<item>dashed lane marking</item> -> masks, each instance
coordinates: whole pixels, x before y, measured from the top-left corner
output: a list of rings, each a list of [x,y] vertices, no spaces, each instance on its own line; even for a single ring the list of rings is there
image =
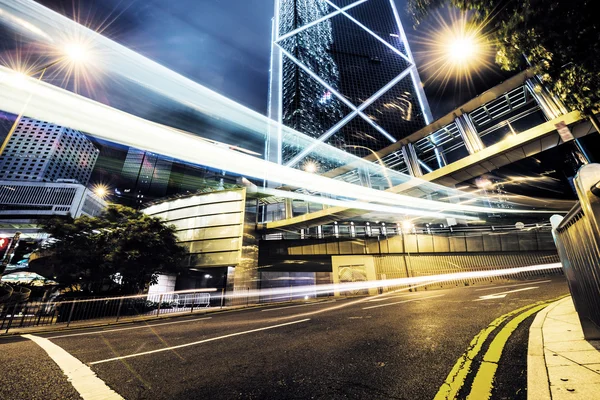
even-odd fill
[[[55,363],[59,366],[70,382],[84,400],[106,399],[107,400],[123,400],[123,397],[111,389],[87,366],[60,347],[47,339],[37,336],[27,334],[21,336],[33,341],[44,350]]]
[[[336,300],[330,300],[332,301],[317,302],[309,304],[305,304],[289,306],[280,307],[274,308],[270,308],[261,310],[261,312],[265,312],[279,310],[284,310],[286,309],[299,307],[312,306],[321,304],[325,304],[329,303],[336,302]]]
[[[206,317],[202,318],[198,318],[181,321],[177,321],[169,322],[164,323],[150,324],[139,326],[132,327],[111,329],[105,330],[72,334],[68,334],[55,336],[50,336],[46,338],[52,340],[55,339],[68,337],[100,334],[115,332],[119,331],[139,329],[148,328],[152,328],[158,326],[170,325],[184,323],[188,323],[206,320],[213,318],[211,317]]]
[[[418,298],[410,299],[402,301],[389,303],[382,304],[361,308],[364,310],[383,307],[388,306],[400,304],[410,302],[417,301],[434,298],[444,296],[446,295],[442,294],[440,295],[430,296]]]
[[[93,362],[90,362],[89,365],[95,365],[115,361],[136,357],[168,351],[176,349],[188,347],[219,340],[242,335],[263,331],[310,321],[310,317],[306,319],[299,320],[281,324],[264,327],[235,333],[189,343],[154,350],[106,359]]]
[[[498,289],[514,287],[531,285],[552,282],[552,280],[544,280],[540,281],[532,281],[524,283],[516,284],[512,285],[496,286],[483,288],[475,289],[475,291],[479,291],[494,290]]]
[[[423,292],[414,292],[412,293],[408,293],[397,295],[384,295],[384,297],[368,300],[368,302],[376,302],[385,301],[394,298],[408,297],[423,294]]]

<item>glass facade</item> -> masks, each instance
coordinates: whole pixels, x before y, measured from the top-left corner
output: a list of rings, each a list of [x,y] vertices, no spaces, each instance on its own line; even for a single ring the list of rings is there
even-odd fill
[[[363,157],[409,135],[424,126],[430,120],[428,107],[421,90],[418,76],[392,1],[386,0],[346,1],[340,0],[276,0],[271,97],[271,117],[279,120],[282,124],[319,141],[359,156]],[[314,161],[322,173],[340,165],[326,157],[327,147],[301,146],[295,132],[281,134],[278,148],[280,163],[301,168],[307,160]]]
[[[175,226],[178,243],[186,249],[189,255],[185,266],[192,267],[234,266],[240,262],[240,256],[242,249],[245,199],[245,189],[239,189],[203,194],[191,195],[177,199],[160,202],[142,210],[147,214],[164,219],[168,224]]]
[[[122,175],[125,181],[124,191],[131,193],[136,197],[136,203],[140,204],[144,202],[144,196],[157,197],[161,197],[166,195],[173,162],[171,158],[166,157],[139,149],[129,148],[122,170]]]

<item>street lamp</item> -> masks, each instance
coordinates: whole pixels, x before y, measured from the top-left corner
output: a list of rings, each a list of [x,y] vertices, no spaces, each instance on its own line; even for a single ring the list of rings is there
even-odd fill
[[[423,45],[423,50],[421,54],[424,60],[421,67],[430,80],[441,80],[441,88],[444,89],[449,82],[465,83],[472,86],[472,77],[474,73],[479,74],[482,69],[491,69],[493,64],[491,60],[493,53],[490,43],[487,39],[485,32],[485,23],[477,24],[470,21],[468,12],[451,11],[443,14],[439,12],[432,14],[435,20],[432,29],[428,29],[426,35],[418,39]]]
[[[308,161],[306,161],[303,166],[304,171],[310,173],[316,173],[318,170],[318,166],[317,162],[310,160]]]
[[[409,220],[404,220],[402,223],[402,228],[401,230],[403,246],[407,256],[405,256],[405,270],[407,278],[410,278],[409,269],[409,264],[411,261],[410,257],[410,253],[407,246],[404,234],[407,232],[414,230],[414,224]],[[409,291],[412,292],[412,286],[408,283]]]
[[[109,189],[106,185],[102,184],[98,184],[93,187],[93,193],[97,195],[99,197],[104,200],[109,194]]]
[[[446,44],[446,55],[451,62],[455,64],[465,64],[470,62],[473,58],[477,56],[478,50],[478,46],[475,39],[472,35],[462,33],[457,36],[452,38]]]
[[[88,52],[85,46],[79,43],[73,42],[69,42],[63,48],[62,55],[53,61],[31,72],[15,71],[12,77],[14,83],[18,86],[25,86],[29,77],[39,74],[37,80],[41,81],[47,69],[64,61],[69,61],[74,64],[82,63],[87,57]],[[13,134],[22,118],[28,102],[23,107],[22,111],[19,113],[0,148],[0,156],[2,155]]]

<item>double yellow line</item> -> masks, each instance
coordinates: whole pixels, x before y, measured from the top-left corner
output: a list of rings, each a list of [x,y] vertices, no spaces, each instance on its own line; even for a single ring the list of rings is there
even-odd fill
[[[478,333],[470,343],[464,354],[458,359],[434,398],[434,400],[452,400],[457,398],[458,393],[463,386],[467,377],[471,370],[471,366],[474,359],[479,353],[490,334],[506,321],[512,318],[497,334],[490,345],[477,372],[467,399],[472,400],[485,400],[490,398],[493,387],[493,381],[503,349],[507,341],[519,324],[551,303],[566,296],[562,296],[551,300],[542,301],[525,306],[498,317],[489,325]]]

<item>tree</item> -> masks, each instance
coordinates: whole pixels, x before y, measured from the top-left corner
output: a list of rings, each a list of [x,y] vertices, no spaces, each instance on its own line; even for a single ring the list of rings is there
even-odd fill
[[[451,5],[463,11],[470,11],[472,22],[476,24],[485,24],[490,32],[490,37],[497,48],[496,61],[504,70],[511,70],[520,65],[525,57],[553,93],[559,97],[567,107],[580,111],[590,116],[598,131],[598,123],[593,114],[600,102],[600,32],[595,1],[588,0],[525,0],[521,1],[501,0],[409,0],[409,10],[413,15],[417,24],[431,11],[445,5]]]
[[[138,293],[149,283],[156,283],[158,273],[178,272],[182,269],[181,264],[186,252],[176,241],[175,227],[165,225],[159,218],[151,217],[134,209],[118,205],[110,205],[99,217],[95,218],[83,216],[76,219],[55,217],[42,223],[44,229],[52,238],[45,249],[49,251],[49,260],[53,267],[56,280],[65,286],[81,287],[95,293],[117,286],[122,293]]]

